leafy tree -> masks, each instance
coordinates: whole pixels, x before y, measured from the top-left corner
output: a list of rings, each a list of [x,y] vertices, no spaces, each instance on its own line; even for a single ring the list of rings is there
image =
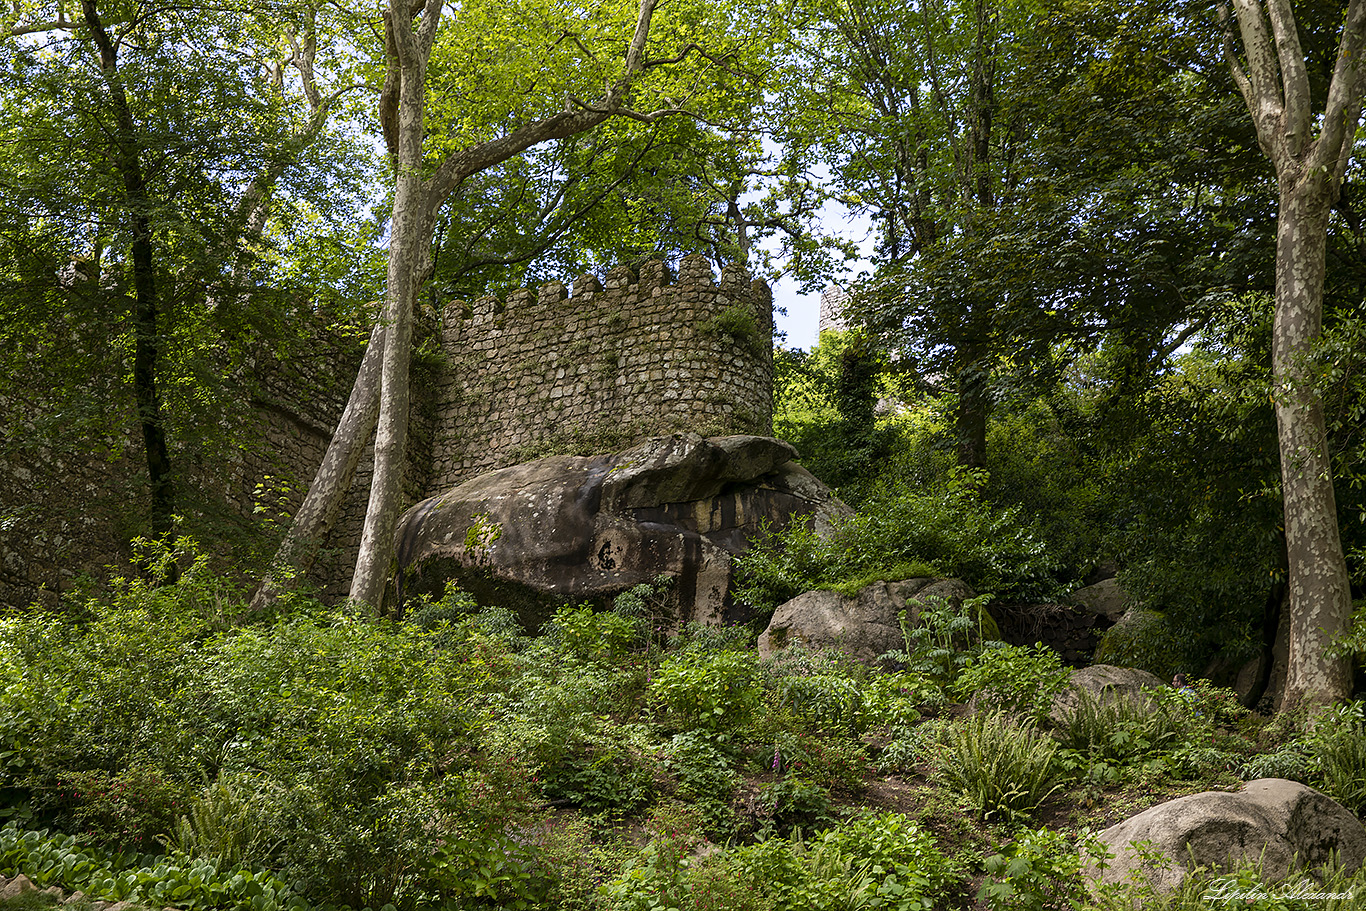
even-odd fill
[[[375,470],[350,597],[355,601],[379,606],[391,570],[408,418],[408,384],[413,308],[418,291],[430,271],[430,241],[439,212],[467,180],[538,145],[584,133],[619,115],[647,123],[704,106],[721,117],[743,106],[747,95],[727,90],[730,75],[743,69],[745,46],[763,21],[743,20],[737,8],[688,6],[671,9],[655,22],[656,0],[644,0],[628,19],[622,6],[598,5],[552,13],[535,5],[462,5],[443,30],[444,2],[435,0],[416,7],[392,0],[385,16],[385,82],[380,94],[380,118],[395,175],[384,317],[385,335],[375,443]],[[620,65],[608,51],[628,30],[631,35]],[[651,45],[671,49],[673,58],[651,58]],[[604,84],[607,90],[590,103],[582,98]],[[460,99],[453,107],[444,107],[445,99]]]
[[[879,244],[876,274],[854,293],[856,315],[889,343],[926,392],[953,394],[959,462],[971,466],[985,465],[987,418],[1000,393],[998,378],[1003,371],[1050,381],[1065,358],[1105,335],[1118,333],[1135,352],[1135,370],[1150,371],[1180,346],[1175,327],[1199,323],[1212,295],[1256,283],[1248,241],[1271,213],[1248,211],[1247,155],[1203,153],[1206,147],[1247,147],[1219,93],[1200,75],[1210,68],[1180,13],[1152,3],[1117,11],[1109,4],[1053,2],[1045,8],[996,0],[911,6],[842,0],[806,6],[808,47],[798,54],[799,107],[831,113],[828,127],[801,120],[793,135],[801,153],[824,161],[847,203],[875,217]]]
[[[775,349],[774,434],[796,445],[804,466],[853,502],[866,492],[892,442],[890,429],[878,426],[876,410],[879,400],[889,393],[890,375],[884,358],[868,335],[857,329],[841,333],[827,329],[811,351]]]
[[[346,153],[347,145],[328,130],[351,88],[344,75],[316,68],[318,6],[301,3],[272,8],[192,9],[104,4],[89,0],[74,15],[68,6],[14,5],[2,27],[9,37],[0,52],[7,154],[0,162],[0,178],[10,191],[3,206],[3,242],[9,250],[27,250],[26,264],[4,276],[5,333],[36,332],[44,344],[11,347],[15,388],[44,375],[51,383],[54,416],[110,377],[115,380],[97,393],[102,419],[45,437],[60,447],[73,430],[100,430],[104,439],[121,437],[125,395],[136,408],[130,420],[141,432],[150,518],[130,523],[130,536],[145,530],[164,537],[174,518],[199,504],[185,447],[204,444],[221,452],[223,433],[205,411],[232,411],[222,383],[256,331],[281,321],[259,300],[244,296],[268,243],[282,190],[299,195],[299,169],[318,177],[317,161],[296,167],[326,139],[331,153]],[[62,333],[75,327],[83,342],[77,350],[62,354]],[[354,155],[337,154],[337,170],[353,163]]]
[[[1276,317],[1272,337],[1274,393],[1280,451],[1290,590],[1290,637],[1285,702],[1332,702],[1351,695],[1351,668],[1346,657],[1329,657],[1328,644],[1346,630],[1351,611],[1349,578],[1339,533],[1331,460],[1321,396],[1313,362],[1314,348],[1321,333],[1328,224],[1353,148],[1366,88],[1366,67],[1359,62],[1366,45],[1366,3],[1354,0],[1346,8],[1330,82],[1319,88],[1324,112],[1317,114],[1313,100],[1312,57],[1306,53],[1300,29],[1288,0],[1239,0],[1234,5],[1242,48],[1239,54],[1230,23],[1225,44],[1228,65],[1251,114],[1261,147],[1275,167],[1279,191],[1276,257]],[[1228,7],[1220,7],[1227,23]]]

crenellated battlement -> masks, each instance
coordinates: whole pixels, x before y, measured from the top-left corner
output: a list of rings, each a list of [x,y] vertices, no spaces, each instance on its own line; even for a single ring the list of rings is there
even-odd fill
[[[719,282],[706,257],[695,254],[683,259],[676,277],[664,262],[653,260],[642,263],[637,271],[628,266],[615,267],[600,279],[592,273],[581,274],[568,288],[560,281],[546,282],[537,289],[521,288],[512,290],[503,298],[491,295],[478,298],[471,302],[457,300],[446,304],[441,315],[443,320],[480,320],[534,317],[539,310],[566,305],[591,304],[595,295],[625,293],[646,297],[673,294],[676,290],[694,291],[712,289],[731,299],[753,296],[752,281],[743,267],[733,264],[724,267]]]
[[[647,261],[636,270],[619,266],[600,278],[583,274],[568,289],[561,281],[468,302],[452,301],[441,309],[439,330],[448,368],[437,389],[430,492],[437,492],[484,471],[557,452],[607,451],[651,436],[687,430],[710,433],[768,433],[771,429],[771,356],[772,302],[768,287],[734,266],[723,269],[719,280],[704,256],[688,256],[681,262],[676,277],[662,261]]]

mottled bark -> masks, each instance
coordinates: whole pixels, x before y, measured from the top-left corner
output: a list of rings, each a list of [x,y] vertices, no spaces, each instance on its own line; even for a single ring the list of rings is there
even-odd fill
[[[425,76],[443,0],[428,0],[416,32],[408,5],[400,0],[392,0],[386,23],[393,33],[389,72],[398,74],[396,186],[391,225],[384,321],[386,338],[382,362],[380,408],[375,437],[375,461],[370,494],[357,562],[350,590],[350,599],[382,611],[385,585],[393,573],[395,554],[394,534],[400,510],[410,403],[409,375],[414,302],[424,274],[435,211],[429,191],[422,178]]]
[[[626,108],[630,81],[646,67],[645,49],[656,0],[641,0],[635,32],[626,52],[624,74],[595,104],[570,101],[577,106],[523,126],[502,137],[470,146],[446,157],[428,180],[424,180],[423,115],[425,99],[425,74],[443,9],[443,0],[428,0],[417,8],[402,0],[390,0],[385,22],[388,63],[381,103],[381,121],[394,164],[396,184],[391,227],[386,305],[383,318],[386,334],[378,421],[375,439],[375,467],[360,549],[349,594],[353,601],[383,611],[386,586],[395,566],[395,530],[401,505],[401,484],[406,455],[413,311],[417,293],[429,270],[430,239],[438,210],[467,177],[507,160],[542,142],[587,131],[613,116],[627,113],[643,121],[673,113],[672,109],[644,115]]]
[[[1288,563],[1289,651],[1284,702],[1329,702],[1351,695],[1351,667],[1347,658],[1330,659],[1324,655],[1333,638],[1347,628],[1351,612],[1349,579],[1339,535],[1331,464],[1322,403],[1312,370],[1313,349],[1320,335],[1327,224],[1330,205],[1326,181],[1313,178],[1304,181],[1282,180],[1277,235],[1276,304],[1272,343],[1276,415],[1278,431]]]
[[[1289,646],[1287,680],[1281,704],[1326,703],[1350,696],[1350,666],[1346,659],[1329,659],[1325,652],[1329,643],[1346,629],[1350,616],[1349,582],[1338,529],[1330,458],[1320,393],[1316,387],[1311,361],[1321,331],[1327,226],[1331,208],[1337,200],[1361,114],[1366,71],[1360,60],[1366,45],[1366,0],[1350,0],[1322,117],[1314,116],[1305,61],[1289,0],[1254,0],[1233,0],[1244,57],[1239,59],[1226,6],[1220,9],[1226,26],[1225,57],[1255,125],[1260,145],[1275,167],[1279,189],[1273,365],[1274,399],[1278,430],[1288,564]]]

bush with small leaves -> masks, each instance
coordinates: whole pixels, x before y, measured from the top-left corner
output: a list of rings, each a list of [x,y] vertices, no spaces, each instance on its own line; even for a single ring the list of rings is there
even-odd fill
[[[1242,764],[1239,770],[1239,776],[1246,780],[1253,780],[1263,778],[1279,778],[1308,783],[1312,775],[1311,762],[1308,756],[1300,749],[1292,745],[1287,745],[1282,748],[1269,753],[1262,753],[1255,755]]]
[[[695,732],[686,732],[674,736],[665,755],[664,766],[673,776],[678,797],[691,803],[702,815],[707,833],[712,836],[723,838],[733,832],[735,820],[731,802],[741,778],[730,766],[730,758],[715,740]]]
[[[969,658],[954,684],[954,692],[960,700],[972,700],[980,707],[1020,713],[1038,723],[1042,723],[1048,715],[1054,698],[1067,684],[1071,675],[1070,669],[1063,667],[1057,652],[1041,643],[1031,646],[1002,645],[987,649]]]
[[[757,656],[747,652],[726,651],[713,653],[688,651],[667,657],[656,670],[647,692],[651,703],[661,709],[678,730],[734,731],[746,725],[763,698]]]
[[[618,665],[628,656],[638,640],[638,625],[633,619],[611,612],[597,612],[587,605],[578,607],[566,606],[557,611],[547,628],[546,637],[560,647],[564,652],[581,661]]]
[[[884,727],[893,728],[909,728],[920,720],[922,710],[933,712],[941,708],[945,699],[942,688],[918,674],[899,672],[872,674],[863,687],[858,724],[864,729]]]
[[[780,709],[786,709],[809,730],[830,734],[851,736],[857,733],[862,715],[863,681],[867,674],[864,666],[836,652],[816,651],[793,645],[766,662],[765,670],[768,681],[768,699],[777,700]]]
[[[928,911],[940,906],[944,891],[952,877],[951,865],[939,850],[931,836],[899,813],[861,816],[830,829],[818,837],[788,841],[777,838],[733,850],[726,860],[737,879],[747,882],[770,901],[775,911],[846,911],[853,908],[893,911]]]

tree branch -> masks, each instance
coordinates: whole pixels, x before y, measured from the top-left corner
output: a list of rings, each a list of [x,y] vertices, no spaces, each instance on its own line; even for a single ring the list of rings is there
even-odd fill
[[[1292,154],[1298,155],[1308,142],[1312,116],[1309,82],[1297,28],[1289,0],[1266,0],[1275,42],[1283,89],[1283,130]]]
[[[1366,44],[1366,0],[1352,0],[1348,8],[1333,75],[1328,92],[1322,129],[1310,159],[1310,167],[1332,167],[1334,184],[1340,182],[1348,161],[1361,113],[1363,91],[1366,87],[1366,67],[1361,60]]]
[[[64,13],[59,12],[57,19],[43,22],[35,22],[22,25],[16,24],[10,27],[7,31],[8,36],[12,37],[54,31],[74,30],[87,27],[81,22],[73,22],[66,19]]]
[[[1288,149],[1282,128],[1283,104],[1280,89],[1280,72],[1276,57],[1272,51],[1272,40],[1258,0],[1233,0],[1248,63],[1246,73],[1252,96],[1248,101],[1249,111],[1253,118],[1260,143],[1278,169],[1283,163],[1284,154]]]
[[[565,138],[596,126],[614,114],[633,115],[622,106],[622,101],[634,78],[642,71],[653,12],[659,0],[641,0],[636,29],[625,58],[625,73],[608,89],[599,107],[584,106],[580,111],[564,111],[522,127],[504,136],[477,144],[448,156],[440,165],[428,184],[428,200],[433,214],[466,178],[544,141]],[[428,0],[428,6],[436,5],[438,9],[442,0]]]
[[[1233,30],[1233,24],[1227,1],[1218,4],[1218,13],[1223,32],[1223,53],[1231,75],[1242,96],[1249,111],[1255,108],[1255,95],[1249,79],[1238,59]]]

